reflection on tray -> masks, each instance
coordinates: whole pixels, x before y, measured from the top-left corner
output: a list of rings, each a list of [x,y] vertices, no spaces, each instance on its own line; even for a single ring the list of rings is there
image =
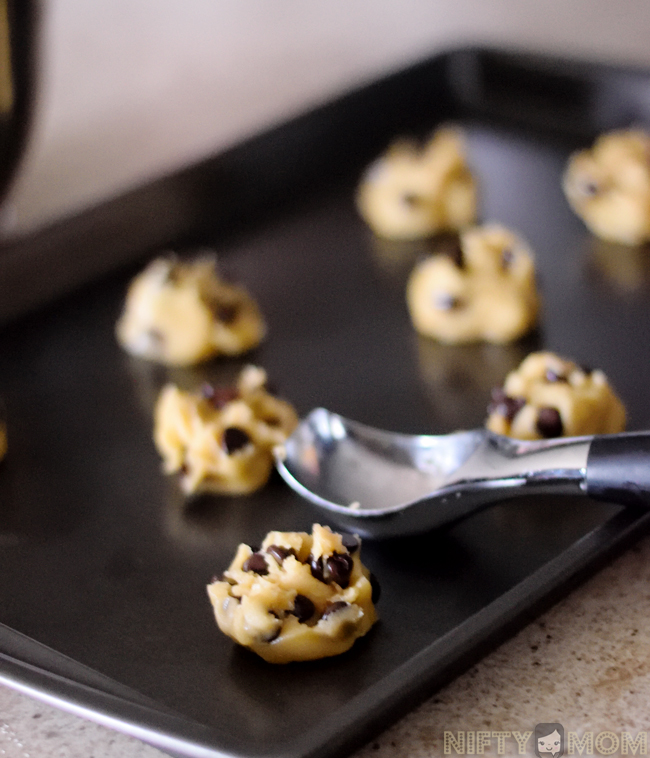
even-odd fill
[[[628,246],[603,240],[593,237],[590,241],[588,252],[590,263],[597,273],[616,289],[623,292],[636,292],[646,289],[650,289],[650,244],[638,246]]]
[[[472,427],[482,426],[485,420],[492,388],[502,385],[507,374],[518,366],[527,354],[540,348],[540,334],[534,334],[519,342],[505,346],[488,344],[456,345],[447,345],[419,336],[416,343],[419,371],[427,399],[432,406],[441,426],[439,432],[448,432],[467,427],[468,419],[473,419]]]
[[[368,245],[373,262],[382,276],[398,289],[404,290],[410,273],[417,262],[434,254],[447,252],[458,246],[458,234],[449,232],[437,235],[433,237],[416,240],[388,240],[370,234]]]
[[[200,388],[203,384],[208,383],[217,386],[233,386],[241,370],[250,361],[245,359],[229,359],[225,361],[216,360],[190,367],[168,367],[149,361],[125,355],[124,359],[126,369],[133,383],[135,392],[143,409],[151,416],[160,391],[165,384],[172,383],[186,391],[194,391]]]

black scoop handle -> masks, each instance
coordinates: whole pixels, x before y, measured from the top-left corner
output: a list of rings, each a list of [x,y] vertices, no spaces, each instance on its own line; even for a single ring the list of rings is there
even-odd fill
[[[591,444],[588,455],[585,482],[587,495],[595,499],[631,506],[650,508],[650,432],[595,436]]]

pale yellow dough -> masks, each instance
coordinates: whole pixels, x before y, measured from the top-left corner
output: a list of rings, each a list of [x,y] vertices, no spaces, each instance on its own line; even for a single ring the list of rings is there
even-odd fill
[[[575,212],[596,236],[606,240],[631,245],[639,244],[650,240],[650,134],[642,130],[615,130],[600,136],[591,149],[577,152],[570,157],[563,181],[563,187],[569,203]]]
[[[534,328],[537,319],[539,303],[536,287],[533,256],[526,243],[519,237],[504,227],[493,224],[471,228],[461,233],[456,257],[445,254],[434,255],[415,266],[407,284],[407,302],[414,328],[423,335],[450,344],[484,341],[497,344],[512,342]]]
[[[460,132],[451,128],[440,128],[423,147],[409,141],[397,141],[367,169],[360,183],[357,194],[357,204],[360,214],[377,235],[391,239],[415,239],[430,236],[446,230],[456,230],[475,222],[477,210],[477,192],[476,183],[466,162],[464,142]]]
[[[601,370],[589,370],[581,368],[575,363],[549,352],[537,352],[529,355],[518,368],[507,376],[503,388],[494,391],[486,425],[491,431],[520,439],[537,439],[561,436],[576,436],[622,432],[625,427],[625,411],[622,403],[608,383],[607,378]]]
[[[218,355],[239,355],[258,345],[265,335],[266,327],[258,307],[253,299],[243,287],[219,279],[215,256],[208,255],[186,262],[181,262],[171,257],[162,257],[153,261],[130,284],[123,312],[116,326],[117,340],[128,353],[168,365],[192,365]]]
[[[301,532],[269,532],[252,561],[257,561],[257,571],[248,562],[254,554],[248,545],[240,544],[234,559],[221,580],[215,580],[207,588],[219,628],[236,642],[252,650],[270,663],[312,660],[337,655],[348,650],[356,639],[366,634],[377,619],[373,601],[373,584],[370,573],[360,561],[360,539],[356,539],[357,547],[348,549],[343,543],[341,534],[333,533],[328,527],[314,524],[311,535]]]
[[[204,387],[202,392],[187,393],[171,383],[162,389],[154,410],[154,442],[163,459],[164,471],[169,474],[179,473],[183,490],[188,493],[206,491],[234,495],[248,494],[262,487],[269,478],[274,463],[273,448],[285,442],[298,423],[298,417],[290,404],[269,394],[265,388],[266,374],[263,369],[248,365],[241,373],[235,388],[222,388]]]

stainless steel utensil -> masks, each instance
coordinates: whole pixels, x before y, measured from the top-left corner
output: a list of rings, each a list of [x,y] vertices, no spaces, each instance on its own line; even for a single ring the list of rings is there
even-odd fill
[[[329,513],[332,520],[364,537],[383,538],[421,532],[460,519],[498,500],[531,493],[582,494],[600,500],[634,506],[650,507],[650,432],[528,441],[515,440],[481,429],[438,436],[401,434],[376,429],[342,417],[323,408],[314,409],[300,424],[282,448],[276,450],[276,465],[281,475],[294,490]]]

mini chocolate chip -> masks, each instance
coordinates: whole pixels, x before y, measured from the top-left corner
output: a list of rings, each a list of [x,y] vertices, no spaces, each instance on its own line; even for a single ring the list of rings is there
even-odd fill
[[[242,570],[246,572],[252,572],[260,575],[264,575],[268,574],[268,567],[264,556],[260,553],[255,552],[242,564]]]
[[[229,455],[246,446],[250,441],[249,435],[243,430],[237,427],[229,427],[224,430],[223,437],[223,445],[226,451]]]
[[[350,554],[353,554],[359,547],[359,542],[358,538],[354,535],[350,534],[341,534],[343,546],[347,549]]]
[[[201,393],[204,398],[209,401],[215,408],[220,409],[239,396],[238,390],[234,387],[216,387],[206,382],[201,386]]]
[[[434,302],[436,308],[440,310],[447,311],[457,309],[463,306],[463,301],[459,298],[449,293],[437,293]]]
[[[553,407],[543,407],[539,409],[536,424],[537,429],[544,438],[553,438],[562,436],[563,432],[563,423],[559,411]]]
[[[163,284],[177,284],[180,280],[180,265],[176,261],[168,259],[167,263],[168,263],[167,269],[163,280]]]
[[[588,197],[593,197],[599,193],[599,187],[594,181],[590,180],[586,180],[580,184],[580,190],[582,194]]]
[[[379,600],[381,595],[381,589],[377,579],[373,573],[370,573],[369,579],[371,586],[371,601],[376,604]]]
[[[581,363],[580,368],[585,375],[589,375],[594,371],[591,367],[587,365],[582,364]]]
[[[342,601],[336,601],[327,605],[322,614],[321,618],[325,618],[330,615],[340,610],[349,606],[349,603]]]
[[[501,266],[503,270],[508,270],[514,261],[515,255],[512,249],[508,248],[502,249],[501,258]]]
[[[492,401],[488,407],[488,414],[495,413],[504,417],[508,422],[512,422],[517,414],[523,407],[526,403],[525,399],[521,397],[512,397],[506,394],[502,388],[494,388],[491,393]]]
[[[307,562],[310,567],[310,569],[312,576],[323,583],[327,583],[323,571],[323,567],[322,556],[316,559],[310,554],[307,559]]]
[[[405,204],[411,208],[417,207],[421,202],[421,197],[415,194],[411,193],[404,193],[402,196],[402,200]]]
[[[153,347],[157,348],[161,348],[165,343],[165,335],[159,330],[154,328],[150,328],[146,333],[149,340]]]
[[[545,376],[546,380],[551,383],[560,382],[568,382],[568,379],[564,376],[555,372],[551,369],[547,369]]]
[[[315,609],[314,603],[307,597],[301,594],[297,594],[294,600],[293,615],[295,615],[300,623],[305,623],[314,615]]]
[[[336,582],[340,587],[344,589],[348,587],[351,573],[353,566],[353,560],[349,555],[345,554],[334,553],[326,559],[324,573],[326,581],[331,582]]]
[[[239,307],[233,304],[229,305],[221,304],[214,309],[214,313],[218,320],[225,324],[230,324],[235,321],[239,312]]]
[[[290,555],[296,556],[296,551],[292,548],[286,548],[281,546],[275,545],[270,545],[265,551],[272,556],[276,560],[279,565],[282,565],[283,561]]]

